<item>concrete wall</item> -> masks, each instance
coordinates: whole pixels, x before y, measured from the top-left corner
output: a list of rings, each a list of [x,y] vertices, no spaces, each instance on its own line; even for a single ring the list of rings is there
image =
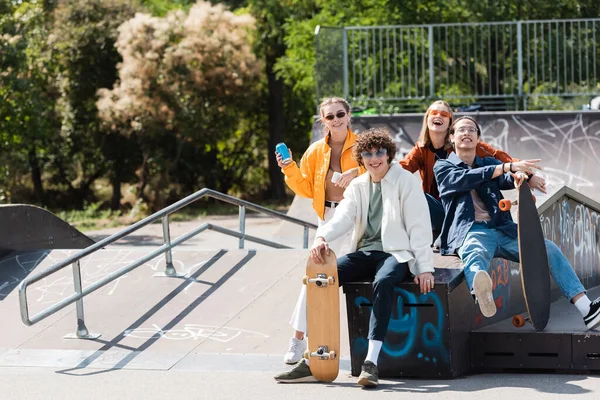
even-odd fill
[[[457,113],[456,116],[467,115],[475,117],[482,126],[482,139],[490,144],[507,152],[513,157],[522,159],[531,158],[541,158],[545,176],[551,189],[556,191],[565,185],[595,200],[600,201],[600,112],[590,111],[578,111],[574,112],[507,112]],[[399,150],[398,157],[403,157],[412,147],[419,135],[424,114],[396,114],[398,115],[352,116],[352,127],[357,133],[376,126],[386,126],[394,136]],[[313,130],[313,141],[322,137],[320,121],[316,121]]]

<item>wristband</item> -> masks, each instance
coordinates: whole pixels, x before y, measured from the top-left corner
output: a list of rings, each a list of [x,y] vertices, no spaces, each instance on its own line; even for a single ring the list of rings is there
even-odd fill
[[[512,161],[509,165],[510,165],[510,172],[513,173],[514,171],[513,170],[513,166],[512,168],[513,164]]]

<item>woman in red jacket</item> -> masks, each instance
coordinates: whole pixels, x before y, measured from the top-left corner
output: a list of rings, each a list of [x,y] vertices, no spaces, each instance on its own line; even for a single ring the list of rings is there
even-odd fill
[[[413,148],[400,163],[403,168],[413,173],[419,171],[422,181],[422,187],[428,201],[432,227],[435,232],[440,233],[444,217],[444,211],[440,200],[436,181],[434,176],[433,167],[437,159],[446,159],[449,153],[454,151],[452,144],[449,139],[449,129],[453,119],[453,113],[449,104],[441,99],[431,104],[424,117],[421,132],[418,140]],[[503,151],[499,150],[480,140],[478,143],[476,153],[478,157],[493,157],[503,162],[508,163],[514,161],[508,154]],[[538,176],[533,176],[529,181],[530,186],[546,193],[546,188],[544,179]]]

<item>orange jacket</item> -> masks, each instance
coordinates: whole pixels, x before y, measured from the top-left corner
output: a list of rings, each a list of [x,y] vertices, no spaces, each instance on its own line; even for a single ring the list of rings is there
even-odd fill
[[[428,146],[424,146],[422,143],[417,143],[404,159],[399,162],[403,168],[413,173],[419,170],[422,181],[422,188],[424,192],[431,195],[436,198],[440,198],[436,182],[434,176],[433,167],[435,163],[435,155]],[[480,157],[493,157],[503,162],[510,162],[515,161],[504,151],[498,150],[485,142],[479,141],[476,150],[476,155]]]
[[[281,169],[285,176],[285,181],[292,191],[302,197],[313,199],[313,207],[320,219],[324,220],[325,204],[325,181],[330,164],[331,148],[328,143],[329,135],[325,137],[311,144],[304,154],[300,163],[300,167],[293,161],[286,165]],[[360,168],[359,175],[366,171],[364,167],[360,167],[358,163],[352,156],[352,147],[354,146],[357,136],[350,130],[348,130],[341,156],[340,162],[342,172],[358,167]]]

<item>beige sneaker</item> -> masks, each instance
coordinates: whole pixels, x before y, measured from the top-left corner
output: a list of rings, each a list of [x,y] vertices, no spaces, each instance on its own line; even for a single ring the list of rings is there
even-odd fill
[[[491,317],[495,315],[497,311],[492,292],[493,283],[489,275],[486,271],[480,270],[475,274],[473,286],[474,293],[482,313],[486,317]]]

